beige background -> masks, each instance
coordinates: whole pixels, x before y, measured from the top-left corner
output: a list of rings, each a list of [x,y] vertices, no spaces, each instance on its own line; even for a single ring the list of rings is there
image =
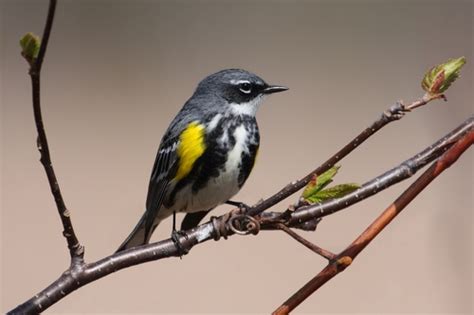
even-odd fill
[[[54,164],[79,237],[86,247],[86,259],[91,262],[112,252],[130,231],[143,211],[149,175],[161,134],[202,77],[223,68],[242,67],[261,75],[267,82],[288,85],[291,91],[268,98],[258,115],[262,138],[260,156],[253,174],[237,198],[250,204],[275,192],[291,180],[301,177],[337,150],[398,98],[410,101],[422,95],[420,79],[427,68],[450,57],[465,56],[469,59],[461,79],[448,92],[449,103],[435,102],[385,129],[345,160],[337,181],[365,182],[427,146],[473,113],[473,1],[185,1],[60,1],[43,73],[43,109]],[[364,251],[351,267],[320,290],[297,309],[298,313],[473,313],[472,262],[473,156],[472,149],[425,191]],[[325,265],[325,262],[280,232],[265,232],[255,237],[234,237],[227,241],[203,243],[182,260],[169,259],[124,270],[80,289],[50,309],[51,313],[163,312],[168,313],[269,313]],[[67,267],[68,257],[54,203],[36,149],[27,65],[19,56],[18,40],[26,31],[42,32],[47,1],[1,1],[1,159],[2,254],[1,311],[7,311],[45,287]],[[334,252],[343,249],[368,223],[408,185],[410,180],[323,221],[316,233],[304,235]],[[168,237],[171,222],[159,227],[154,239]],[[277,211],[296,199],[284,201]]]

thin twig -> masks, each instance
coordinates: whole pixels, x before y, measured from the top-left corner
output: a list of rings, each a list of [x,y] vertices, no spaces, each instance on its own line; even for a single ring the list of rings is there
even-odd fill
[[[37,73],[38,71],[38,76],[41,70],[43,62],[47,48],[52,27],[54,20],[55,12],[57,1],[55,0],[50,0],[49,8],[45,26],[38,55],[34,62],[32,66]]]
[[[166,239],[158,242],[129,249],[104,258],[96,262],[81,265],[79,268],[69,269],[50,285],[30,299],[10,312],[10,314],[34,314],[43,311],[75,290],[91,282],[106,276],[112,273],[125,268],[147,262],[166,258],[179,256],[179,251],[172,239]],[[220,234],[222,229],[216,228],[213,220],[186,232],[186,237],[180,237],[180,243],[188,252],[196,245],[216,238]],[[466,121],[446,136],[429,147],[430,154],[426,156],[426,159],[431,160],[442,155],[442,152],[434,146],[447,137],[452,141],[456,141],[472,130],[474,124],[472,119]],[[281,216],[272,216],[257,217],[262,228],[268,229],[277,223],[282,223]],[[292,220],[290,225],[298,226],[306,221],[315,220],[305,215],[304,219]],[[336,259],[337,265],[330,265],[340,268],[348,264],[347,259]],[[226,238],[233,234],[232,230],[227,227]],[[415,156],[415,157],[428,150],[426,149]],[[228,216],[227,214],[216,219],[222,218]],[[441,145],[446,145],[443,141]]]
[[[304,177],[287,185],[275,194],[252,207],[248,210],[247,214],[254,216],[259,214],[279,202],[285,199],[299,190],[303,188],[316,176],[325,172],[336,164],[378,131],[389,123],[396,121],[404,117],[405,113],[417,107],[428,104],[430,102],[441,97],[428,97],[424,96],[419,100],[415,101],[408,105],[405,105],[400,102],[398,102],[382,113],[382,115],[370,126],[364,130],[357,136],[320,166]]]
[[[425,94],[421,99],[410,104],[409,105],[405,105],[404,108],[406,111],[410,111],[415,109],[418,107],[426,105],[429,102],[433,100],[440,99],[444,99],[442,100],[447,101],[447,99],[445,95],[443,94],[435,94],[425,93]]]
[[[53,22],[56,5],[56,0],[51,0],[50,2],[46,24],[44,30],[38,57],[30,64],[30,69],[29,73],[31,78],[32,86],[32,91],[33,107],[36,126],[38,134],[37,142],[37,146],[41,156],[40,160],[46,172],[51,190],[63,225],[63,234],[67,241],[72,264],[80,264],[83,259],[84,250],[75,234],[70,217],[70,213],[66,206],[63,198],[60,189],[51,160],[49,148],[42,117],[40,99],[40,78],[41,70]]]
[[[459,138],[470,130],[474,128],[474,116],[470,116],[464,123],[429,147],[412,157],[406,160],[396,167],[367,182],[354,191],[342,197],[317,204],[301,207],[292,213],[288,224],[290,225],[310,219],[319,218],[332,214],[371,196],[401,181],[414,175],[420,169],[440,156],[440,154],[432,154],[438,151],[441,153],[449,149]]]
[[[453,164],[474,142],[474,131],[472,130],[467,133],[458,141],[429,168],[411,185],[356,239],[344,250],[338,255],[336,260],[330,263],[318,274],[273,312],[274,315],[280,315],[287,314],[293,310],[301,303],[329,280],[348,267],[361,251],[392,221],[411,201],[439,175]]]
[[[69,214],[62,197],[51,161],[48,144],[42,120],[40,101],[40,74],[54,18],[56,0],[50,0],[48,15],[43,35],[43,39],[37,59],[30,63],[30,73],[33,89],[33,103],[35,119],[38,132],[38,148],[41,154],[41,161],[45,169],[64,229],[63,233],[66,238],[72,260],[71,266],[53,283],[34,297],[11,311],[10,314],[35,314],[43,311],[73,291],[89,283],[121,269],[146,262],[179,255],[179,251],[174,242],[170,239],[124,251],[104,258],[94,263],[85,264],[83,260],[84,251],[75,234]],[[289,185],[273,196],[251,208],[247,214],[253,215],[249,221],[257,231],[263,221],[272,224],[279,223],[288,215],[273,216],[274,222],[268,222],[264,216],[252,218],[304,187],[316,174],[320,174],[334,165],[377,131],[390,122],[400,119],[406,111],[425,104],[432,100],[424,98],[407,106],[398,103],[383,113],[382,117],[369,127],[320,167],[300,180]],[[232,235],[235,231],[235,227],[229,227],[228,221],[222,221],[223,216],[220,221],[226,223],[218,228],[215,224],[217,220],[203,224],[188,232],[186,237],[181,237],[180,242],[188,251],[197,244],[216,238],[223,233],[225,237]],[[300,227],[306,222],[315,219],[318,215],[322,216],[323,212],[317,212],[324,208],[305,208],[292,213],[295,217],[290,216],[291,221],[285,222],[290,226]],[[347,256],[339,256],[329,265],[337,271],[348,266],[352,260]],[[431,150],[426,161],[422,161],[415,166],[409,166],[408,170],[413,173],[433,158],[442,155],[437,146],[436,150]],[[467,130],[458,131],[458,136]],[[244,220],[246,215],[240,215]],[[442,148],[447,148],[448,144]],[[310,224],[307,228],[315,224]],[[336,210],[331,209],[332,213]]]
[[[286,225],[279,223],[275,225],[279,229],[285,232],[289,235],[294,239],[303,245],[317,254],[327,259],[327,260],[332,261],[336,256],[335,254],[327,250],[320,247],[306,239],[301,236],[286,226]]]

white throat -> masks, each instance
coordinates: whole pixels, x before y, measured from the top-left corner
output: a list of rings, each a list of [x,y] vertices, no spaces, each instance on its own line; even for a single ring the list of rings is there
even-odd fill
[[[255,116],[258,109],[264,98],[264,95],[260,95],[248,102],[244,103],[236,104],[238,103],[231,103],[229,104],[231,112],[236,115],[244,115]]]

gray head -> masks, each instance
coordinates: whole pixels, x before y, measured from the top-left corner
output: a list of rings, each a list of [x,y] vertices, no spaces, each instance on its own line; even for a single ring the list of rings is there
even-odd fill
[[[226,69],[210,75],[202,80],[199,84],[195,92],[193,97],[202,97],[217,96],[225,100],[222,105],[231,107],[223,110],[230,110],[238,114],[243,114],[254,115],[261,102],[266,95],[287,90],[287,87],[267,84],[263,79],[252,73],[241,69]]]

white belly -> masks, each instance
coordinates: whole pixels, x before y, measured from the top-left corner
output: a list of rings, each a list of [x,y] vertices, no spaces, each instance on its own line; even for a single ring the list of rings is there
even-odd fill
[[[206,185],[196,193],[192,192],[191,185],[187,185],[176,194],[176,202],[173,206],[173,211],[184,212],[196,212],[210,209],[225,202],[234,196],[240,190],[238,182],[242,157],[243,152],[248,153],[248,148],[247,143],[249,134],[243,125],[236,128],[234,132],[234,136],[236,141],[234,147],[229,151],[225,165],[218,177],[211,177]],[[223,133],[222,138],[226,137],[228,133]]]

